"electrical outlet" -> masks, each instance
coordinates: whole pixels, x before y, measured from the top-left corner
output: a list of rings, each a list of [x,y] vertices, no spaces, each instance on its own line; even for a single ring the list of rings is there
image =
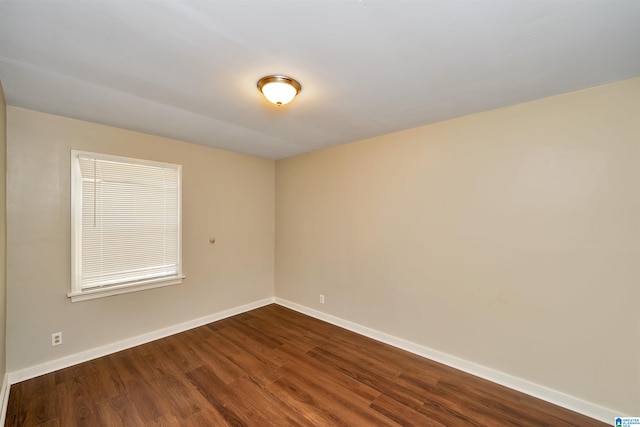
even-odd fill
[[[52,342],[51,343],[52,346],[56,346],[62,344],[62,332],[52,333],[51,338]]]
[[[320,303],[323,304],[325,303],[325,299],[324,295],[321,294],[320,297]]]

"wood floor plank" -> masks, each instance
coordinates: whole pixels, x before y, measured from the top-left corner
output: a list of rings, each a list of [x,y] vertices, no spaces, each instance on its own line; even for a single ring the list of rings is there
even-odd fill
[[[306,393],[313,401],[314,407],[330,412],[340,419],[340,424],[355,425],[396,426],[396,423],[380,414],[375,411],[371,410],[368,404],[362,404],[353,399],[350,391],[335,387],[323,380],[323,377],[305,375],[293,363],[284,365],[281,369],[284,374],[281,378],[286,378],[290,383]]]
[[[126,392],[125,386],[119,374],[117,369],[110,358],[104,357],[87,362],[88,366],[86,371],[87,385],[92,392],[94,401],[100,401],[114,397]]]
[[[462,384],[449,380],[440,380],[433,388],[444,392],[456,401],[469,402],[466,409],[471,409],[477,412],[490,412],[489,420],[494,420],[498,417],[502,423],[516,426],[529,425],[564,425],[560,420],[547,416],[547,414],[540,412],[539,413],[523,411],[523,405],[520,400],[517,407],[506,403],[501,399],[496,397],[492,394],[466,384]]]
[[[277,305],[273,304],[207,325],[19,383],[11,385],[5,427],[62,427],[177,426],[181,427],[226,426],[448,426],[504,427],[509,426],[602,427],[606,424],[371,339]]]
[[[360,366],[320,348],[316,348],[307,353],[311,356],[323,363],[346,374],[376,390],[391,397],[409,407],[416,409],[420,407],[423,403],[419,396],[407,389],[396,385],[393,381],[360,367]]]
[[[15,427],[19,426],[28,425],[27,421],[28,411],[27,405],[31,398],[30,393],[27,392],[26,388],[28,384],[26,381],[11,386],[9,401],[7,407],[7,413],[5,421],[5,426]],[[30,425],[38,425],[34,422],[31,422]]]
[[[371,404],[371,408],[379,412],[388,418],[405,427],[413,426],[432,427],[447,427],[447,425],[441,423],[426,416],[426,415],[408,407],[382,394],[375,399]]]
[[[238,393],[248,404],[252,406],[254,411],[259,412],[273,425],[278,426],[307,426],[306,419],[281,400],[252,378],[245,377],[235,382],[234,387]]]
[[[266,425],[270,425],[269,421],[263,417],[261,413],[256,410],[245,402],[243,396],[239,395],[232,386],[228,386],[207,367],[201,367],[186,374],[189,379],[197,388],[200,392],[211,404],[214,410],[218,412],[225,420],[229,424],[233,426]]]
[[[304,388],[287,378],[282,377],[268,387],[278,398],[284,402],[295,411],[303,415],[308,425],[317,426],[348,426],[348,424],[333,411],[328,410],[317,402],[312,395],[307,392]]]
[[[145,425],[142,418],[139,414],[136,406],[131,404],[131,401],[127,393],[123,394],[104,401],[97,405],[97,411],[100,422],[94,425],[100,426],[119,427],[132,427]]]
[[[268,347],[246,335],[242,331],[235,328],[225,328],[218,331],[218,334],[234,344],[243,351],[248,353],[260,360],[276,368],[283,365],[286,362],[280,358],[273,350],[282,346],[282,343],[275,347]]]
[[[55,392],[55,376],[51,375],[45,375],[33,379],[28,382],[18,384],[15,391],[20,398],[14,402],[9,402],[5,425],[15,426],[30,425],[38,425],[43,424],[55,419],[59,413],[59,409]]]
[[[294,367],[297,373],[305,377],[313,378],[329,387],[340,390],[356,403],[358,403],[364,406],[368,405],[380,395],[380,392],[370,387],[339,371],[330,368],[304,353],[299,352],[295,349],[287,349],[284,345],[280,350],[288,360],[286,367]]]
[[[222,417],[216,412],[209,408],[205,408],[200,411],[192,415],[188,418],[180,421],[180,424],[176,424],[182,427],[208,427],[215,426],[226,427],[231,425]]]
[[[204,366],[208,367],[214,371],[218,377],[228,384],[234,382],[245,374],[244,370],[233,357],[229,357],[225,352],[221,352],[215,342],[189,339],[187,342],[199,359],[203,361],[197,368]]]
[[[245,351],[231,341],[221,335],[210,338],[208,342],[219,352],[235,363],[243,370],[244,375],[250,376],[265,385],[269,384],[278,378],[276,370],[281,363],[272,363],[268,358],[261,355]]]
[[[194,389],[187,379],[179,364],[176,364],[174,360],[166,357],[161,353],[156,345],[154,351],[142,357],[148,370],[152,370],[154,374],[152,381],[154,387],[164,391],[165,398],[171,406],[171,413],[178,413],[181,419],[185,419],[207,406],[206,400],[196,393],[194,393]]]
[[[366,369],[386,378],[395,378],[403,372],[403,368],[398,365],[382,362],[376,359],[372,354],[361,350],[331,343],[327,343],[322,346],[322,348],[334,354],[350,361]]]
[[[437,401],[429,400],[423,406],[418,409],[418,411],[428,417],[428,418],[447,426],[459,426],[486,427],[483,423],[462,411],[452,408],[447,404],[441,404]],[[497,424],[498,426],[502,426],[502,424]]]
[[[256,316],[248,321],[255,327],[259,326],[266,332],[285,344],[305,352],[317,346],[319,342],[310,337],[306,336],[304,330],[296,331],[292,329],[292,325],[288,324],[284,324],[279,320],[272,316],[262,315],[264,316]]]
[[[189,339],[189,335],[185,333],[180,333],[155,342],[157,347],[166,357],[169,357],[182,367],[186,371],[190,371],[206,364],[207,362],[200,357],[193,345],[193,340]]]
[[[276,348],[283,344],[280,341],[260,331],[260,330],[238,320],[232,324],[232,329],[242,333],[255,342],[267,348],[271,349]],[[225,331],[220,331],[221,333]]]
[[[80,377],[56,385],[56,394],[58,398],[58,403],[60,407],[60,421],[64,426],[75,427],[80,427],[88,425],[95,425],[98,423],[97,416],[97,412],[93,398],[91,389],[87,385],[84,377]]]

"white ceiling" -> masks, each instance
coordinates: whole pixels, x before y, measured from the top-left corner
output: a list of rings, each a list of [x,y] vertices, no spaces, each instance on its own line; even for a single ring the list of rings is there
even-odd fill
[[[640,75],[640,0],[566,1],[485,0],[463,1],[234,1],[113,0],[91,1],[0,0],[0,75],[8,104],[275,159],[460,116]],[[303,86],[301,94],[290,105],[278,108],[267,103],[255,88],[258,79],[273,72],[297,78]]]

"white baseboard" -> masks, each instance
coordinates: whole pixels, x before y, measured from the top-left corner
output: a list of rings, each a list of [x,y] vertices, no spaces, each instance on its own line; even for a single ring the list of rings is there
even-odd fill
[[[275,297],[275,303],[299,312],[346,329],[437,362],[532,396],[609,424],[611,424],[616,417],[624,415],[604,407],[517,377],[444,353],[355,323],[316,310],[281,298]]]
[[[175,334],[258,308],[275,302],[273,297],[272,297],[222,311],[186,322],[120,341],[78,353],[55,360],[9,373],[8,374],[8,385],[49,373],[61,369],[91,360]]]
[[[0,405],[1,410],[0,415],[0,426],[4,426],[5,422],[9,396],[10,387],[8,374],[5,374],[3,379],[2,386],[0,390]]]

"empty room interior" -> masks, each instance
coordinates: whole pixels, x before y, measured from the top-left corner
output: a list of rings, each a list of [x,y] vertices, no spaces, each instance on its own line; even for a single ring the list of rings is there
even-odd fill
[[[234,425],[607,426],[640,418],[640,1],[282,1],[81,1],[1,0],[0,5],[0,213],[0,324],[1,424],[9,426],[201,426]]]

